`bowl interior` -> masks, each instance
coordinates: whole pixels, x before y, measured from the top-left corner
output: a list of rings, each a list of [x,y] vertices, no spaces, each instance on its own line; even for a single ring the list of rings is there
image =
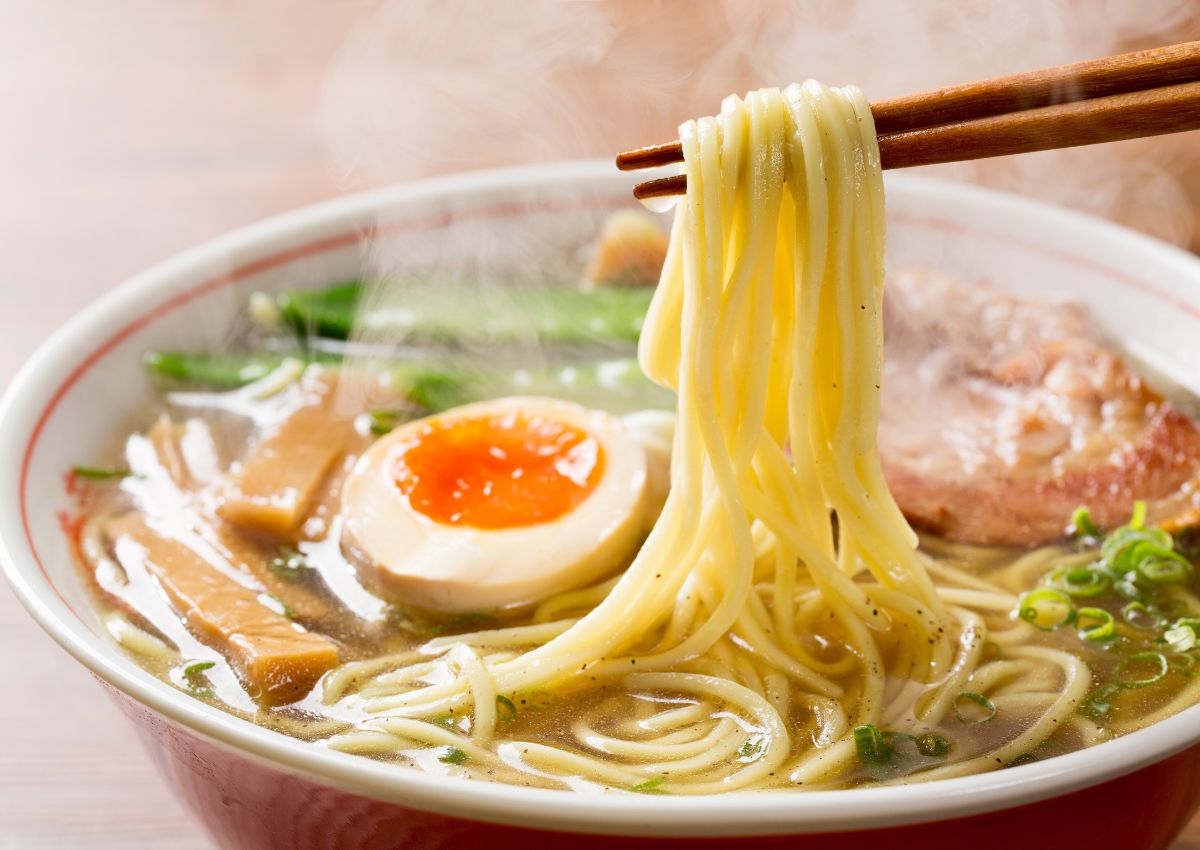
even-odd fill
[[[446,265],[485,278],[499,296],[531,268],[556,279],[578,276],[583,253],[609,211],[631,205],[628,179],[602,162],[469,175],[348,198],[272,220],[193,250],[131,281],[89,308],[49,341],[11,387],[0,417],[0,488],[10,509],[0,519],[0,535],[8,574],[26,605],[52,634],[99,675],[140,700],[212,736],[244,746],[303,770],[382,796],[415,792],[390,768],[336,753],[303,754],[304,745],[256,728],[195,702],[145,673],[108,642],[80,582],[61,523],[77,509],[63,484],[69,466],[102,458],[127,429],[142,422],[151,390],[141,359],[150,348],[219,349],[238,329],[238,318],[251,292],[331,284],[385,271],[429,271]],[[997,193],[917,179],[888,177],[889,266],[922,266],[1016,290],[1085,302],[1110,335],[1131,354],[1195,392],[1200,392],[1200,263],[1193,257],[1109,224]],[[1137,748],[1119,740],[1105,759],[1089,751],[1016,770],[1038,780],[1021,789],[985,776],[944,783],[947,793],[912,805],[914,789],[883,789],[876,815],[889,820],[921,818],[966,794],[975,810],[1099,780],[1196,742],[1198,708],[1143,733]],[[817,815],[815,793],[781,806],[766,796],[753,805],[775,813],[758,819],[751,831],[838,816],[841,801]],[[689,816],[689,830],[709,828],[718,816],[729,830],[747,826],[753,806],[697,801]],[[523,789],[477,790],[476,812],[488,815],[487,795],[499,803],[540,797]],[[649,808],[666,818],[663,800],[638,800],[603,804]],[[583,827],[583,815],[564,802],[565,821]],[[505,819],[544,821],[546,814],[509,812]],[[486,303],[464,303],[464,310],[486,309]],[[423,786],[438,794],[440,779]]]

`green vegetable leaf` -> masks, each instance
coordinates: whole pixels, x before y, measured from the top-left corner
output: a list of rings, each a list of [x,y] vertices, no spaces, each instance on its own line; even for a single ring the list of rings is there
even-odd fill
[[[628,787],[626,790],[631,792],[645,794],[663,794],[668,793],[660,787],[666,782],[664,777],[654,777],[639,783]]]
[[[503,695],[496,695],[497,715],[502,722],[511,722],[516,719],[517,713],[517,709],[512,700]]]
[[[439,757],[439,761],[445,763],[455,765],[461,765],[469,760],[468,755],[462,750],[456,747],[451,747],[447,749],[446,753]]]
[[[76,477],[88,480],[101,481],[118,480],[131,476],[132,472],[126,468],[105,468],[76,465],[72,467],[72,472]]]
[[[182,672],[184,676],[190,678],[202,672],[215,667],[216,662],[208,660],[191,661],[182,667]]]

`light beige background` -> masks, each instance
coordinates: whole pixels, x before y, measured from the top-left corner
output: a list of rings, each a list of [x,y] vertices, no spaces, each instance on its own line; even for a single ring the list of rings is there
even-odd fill
[[[574,4],[635,26],[610,33],[606,63],[622,58],[626,81],[616,87],[567,42],[578,23],[542,16],[541,52],[558,55],[553,87],[539,92],[597,107],[546,119],[549,136],[497,119],[485,145],[457,140],[450,155],[433,156],[428,140],[454,130],[453,118],[404,124],[398,104],[426,102],[452,117],[481,76],[477,65],[446,72],[449,51],[412,54],[413,32],[404,26],[428,12],[431,4],[406,2],[383,10],[378,2],[195,0],[166,3],[155,0],[0,0],[0,385],[4,385],[27,356],[61,322],[122,279],[201,240],[271,214],[379,180],[517,159],[610,152],[619,146],[664,140],[680,117],[712,106],[716,95],[762,82],[764,73],[838,73],[848,61],[836,42],[817,51],[811,37],[768,49],[754,28],[779,19],[742,22],[741,47],[713,58],[706,51],[727,32],[726,8],[718,3],[625,2]],[[4,586],[0,609],[0,849],[85,848],[89,850],[197,850],[211,846],[157,778],[128,728],[96,684],[35,626]],[[999,42],[941,46],[946,33],[915,42],[916,33],[871,18],[878,5],[863,1],[855,18],[832,13],[846,4],[815,0],[804,8],[828,24],[874,32],[876,51],[891,56],[846,72],[880,95],[1020,68],[1019,33]],[[1169,213],[1134,217],[1179,242],[1189,242],[1196,206],[1187,182],[1194,164],[1177,140],[1068,161],[1108,167],[1102,191],[1084,192],[1077,180],[1039,187],[1082,205],[1099,203],[1126,215],[1130,205],[1114,202],[1134,183],[1168,182],[1156,207]],[[1042,16],[1017,23],[1042,34],[1026,63],[1050,64],[1104,52],[1113,33],[1073,28],[1067,9],[1088,3],[1046,0],[1029,4]],[[487,43],[507,64],[511,81],[538,76],[537,66],[514,64],[512,47]],[[1175,9],[1193,1],[1161,0],[1160,18],[1174,27],[1194,26]],[[991,182],[1028,180],[1027,172],[997,163]],[[949,49],[942,65],[900,64],[913,51],[936,56]],[[665,25],[683,20],[694,37],[664,42]],[[1140,151],[1153,166],[1122,170],[1111,165]],[[1198,821],[1176,850],[1200,850]],[[658,63],[638,64],[651,51]]]

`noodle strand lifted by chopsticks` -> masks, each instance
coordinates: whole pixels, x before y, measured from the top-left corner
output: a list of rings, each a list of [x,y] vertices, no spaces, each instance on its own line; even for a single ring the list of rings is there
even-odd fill
[[[544,602],[534,625],[433,640],[422,659],[379,668],[368,663],[357,678],[334,673],[328,695],[359,727],[328,744],[360,752],[407,752],[411,746],[460,747],[470,772],[510,778],[525,773],[577,782],[632,786],[651,780],[672,793],[700,793],[794,782],[820,786],[844,782],[854,769],[853,726],[881,722],[916,729],[947,714],[957,691],[972,685],[1001,587],[975,579],[948,611],[916,550],[916,539],[886,487],[875,445],[882,365],[883,187],[872,115],[860,91],[811,83],[782,90],[766,89],[726,100],[719,115],[680,127],[689,190],[676,215],[666,265],[642,334],[639,357],[647,375],[678,393],[670,494],[658,521],[632,564],[615,583]],[[558,744],[507,740],[493,701],[549,689],[579,690],[610,681],[629,705],[617,715],[599,698]],[[1052,650],[1021,650],[1012,663],[1045,676],[1050,686],[1023,699],[1028,723],[1004,753],[1034,746],[1068,715],[1086,677],[1070,657]],[[974,755],[971,768],[991,764],[986,755]],[[937,775],[964,771],[952,760]],[[481,651],[499,647],[513,651],[490,657]]]

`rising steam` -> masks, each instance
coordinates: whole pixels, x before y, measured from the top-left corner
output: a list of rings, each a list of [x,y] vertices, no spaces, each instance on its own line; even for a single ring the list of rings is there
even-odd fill
[[[439,173],[504,164],[612,155],[617,150],[671,138],[682,119],[715,112],[724,94],[814,77],[833,84],[854,82],[875,98],[1200,36],[1200,10],[1194,0],[1051,0],[896,3],[892,0],[690,0],[566,2],[562,0],[392,0],[362,17],[328,74],[321,117],[333,158],[351,186],[370,186]],[[1200,247],[1200,152],[1192,134],[925,170],[1039,196],[1121,221],[1176,243]]]

